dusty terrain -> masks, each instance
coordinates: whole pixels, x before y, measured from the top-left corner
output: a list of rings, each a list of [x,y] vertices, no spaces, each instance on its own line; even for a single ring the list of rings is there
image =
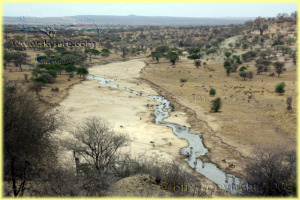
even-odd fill
[[[216,71],[210,71],[203,66],[198,69],[195,67],[192,60],[180,60],[174,67],[167,59],[162,59],[158,64],[151,59],[147,59],[148,66],[143,70],[142,77],[152,83],[159,93],[166,96],[175,103],[175,111],[187,111],[189,118],[188,122],[192,127],[192,131],[204,133],[203,137],[205,146],[211,150],[205,157],[215,163],[222,169],[237,174],[242,175],[242,163],[244,156],[251,156],[251,150],[257,145],[263,145],[266,143],[280,143],[288,149],[294,149],[296,146],[296,111],[297,94],[296,67],[291,63],[286,64],[287,68],[286,72],[279,77],[281,78],[265,76],[265,74],[259,75],[254,75],[254,79],[245,81],[236,73],[232,73],[228,78],[221,62],[207,61],[208,66],[214,68]],[[221,112],[215,113],[210,113],[210,101],[217,97],[222,97],[223,105]],[[281,96],[274,92],[274,86],[279,82],[285,82],[287,86],[285,94]],[[294,112],[287,112],[285,101],[287,97],[292,95]],[[214,97],[209,96],[208,91],[211,87],[215,88],[217,93]],[[253,63],[249,63],[249,70],[256,72]],[[180,78],[186,78],[189,80],[184,84],[180,82]],[[235,164],[235,168],[228,168],[229,163]],[[226,163],[222,162],[225,158]]]

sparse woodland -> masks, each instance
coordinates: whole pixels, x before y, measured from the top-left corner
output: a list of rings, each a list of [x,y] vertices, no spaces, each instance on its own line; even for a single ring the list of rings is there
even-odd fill
[[[55,32],[45,30],[23,31],[20,25],[4,25],[3,42],[3,136],[4,142],[3,159],[4,196],[12,196],[16,197],[29,196],[39,197],[44,196],[62,197],[69,196],[109,196],[112,186],[119,180],[141,174],[151,175],[147,183],[154,189],[136,195],[149,197],[166,196],[211,196],[209,192],[170,190],[159,193],[162,182],[178,185],[184,182],[195,183],[201,178],[194,173],[182,168],[180,160],[161,166],[153,163],[146,158],[132,158],[128,155],[120,153],[123,146],[130,146],[131,138],[112,129],[112,123],[100,118],[88,118],[69,130],[75,140],[60,141],[53,135],[61,132],[61,127],[67,126],[66,115],[52,111],[68,94],[67,90],[73,85],[83,81],[91,66],[116,61],[125,61],[132,58],[144,58],[147,65],[140,73],[143,78],[157,85],[161,85],[161,94],[178,96],[199,94],[207,97],[206,102],[184,102],[183,105],[195,111],[196,115],[188,113],[191,126],[199,131],[204,126],[200,116],[210,115],[221,124],[217,129],[204,129],[215,136],[203,135],[205,145],[211,150],[206,157],[224,171],[241,176],[248,183],[257,184],[257,188],[237,195],[246,196],[295,196],[297,192],[296,162],[297,80],[297,12],[289,14],[280,13],[274,18],[257,18],[240,25],[222,26],[175,27],[161,26],[125,26],[119,27],[109,26],[101,28],[101,40],[98,44],[98,32],[92,27],[87,26],[66,28]],[[44,42],[45,38],[48,42],[67,41],[91,42],[85,46],[20,45],[30,41]],[[74,160],[66,166],[59,163],[57,153],[63,146],[73,153]],[[229,168],[221,159],[232,161],[237,168]],[[182,109],[179,100],[173,102],[175,111]],[[212,147],[217,144],[221,144],[219,152]],[[277,189],[269,190],[270,186]]]

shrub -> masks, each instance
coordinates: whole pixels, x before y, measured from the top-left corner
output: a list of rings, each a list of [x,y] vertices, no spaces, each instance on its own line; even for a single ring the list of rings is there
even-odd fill
[[[286,85],[285,86],[285,82],[281,82],[275,85],[275,92],[280,94],[281,95],[286,91],[284,89]]]
[[[223,54],[228,58],[230,57],[232,53],[227,51]]]
[[[210,96],[214,96],[216,94],[216,90],[213,88],[211,88],[209,92],[209,93]]]
[[[224,67],[231,66],[232,62],[231,64],[231,61],[228,59],[224,61],[223,65]]]
[[[54,79],[51,75],[47,73],[43,73],[41,76],[47,79],[47,83],[51,83],[50,84],[54,83]]]
[[[185,78],[181,78],[180,81],[183,82],[187,82],[187,79]]]
[[[54,78],[58,77],[57,76],[57,71],[55,70],[49,70],[44,72],[49,74]]]
[[[247,69],[247,67],[246,66],[242,66],[241,68],[240,66],[239,72],[241,72]]]
[[[52,91],[54,91],[58,92],[59,90],[59,88],[57,86],[56,88],[52,88]]]
[[[36,78],[33,80],[36,82],[38,82],[46,84],[47,83],[47,79],[43,76],[40,76]]]
[[[218,112],[221,107],[222,103],[222,102],[220,97],[217,98],[211,101],[212,105],[211,106],[211,112]]]
[[[68,72],[72,72],[77,70],[77,68],[73,65],[68,65],[65,67],[65,71]]]

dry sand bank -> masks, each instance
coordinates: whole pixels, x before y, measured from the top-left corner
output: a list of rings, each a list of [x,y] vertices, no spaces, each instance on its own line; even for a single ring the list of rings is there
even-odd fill
[[[98,116],[104,118],[113,125],[115,131],[119,131],[128,134],[132,140],[131,147],[125,149],[136,157],[141,155],[158,162],[170,161],[180,156],[179,149],[188,145],[187,141],[179,139],[175,136],[170,128],[152,123],[154,116],[149,114],[153,113],[153,107],[148,108],[146,104],[157,105],[158,103],[149,98],[137,96],[126,91],[118,89],[113,89],[108,86],[98,84],[96,80],[92,80],[88,79],[80,84],[74,86],[69,92],[68,97],[61,102],[58,108],[64,111],[69,117],[71,124],[76,124],[87,117],[94,116]],[[95,76],[117,79],[113,84],[119,84],[120,87],[130,88],[136,91],[143,91],[144,94],[159,95],[148,85],[138,80],[140,70],[144,67],[144,62],[140,60],[132,60],[127,62],[121,62],[95,66],[89,69],[89,73]],[[178,117],[173,117],[175,123],[186,125],[187,118],[184,113],[177,113]],[[67,127],[63,135],[68,138]],[[155,147],[149,142],[154,141]],[[69,157],[68,160],[73,158]]]

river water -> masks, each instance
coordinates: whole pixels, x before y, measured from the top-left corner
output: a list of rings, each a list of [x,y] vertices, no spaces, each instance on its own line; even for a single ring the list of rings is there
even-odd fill
[[[170,101],[161,96],[154,96],[142,94],[138,92],[132,90],[128,88],[123,88],[116,85],[110,84],[116,80],[112,79],[106,79],[101,77],[97,77],[89,74],[85,78],[97,80],[99,84],[106,85],[118,89],[125,90],[131,93],[144,97],[153,99],[161,104],[154,107],[154,115],[156,116],[155,120],[156,124],[163,125],[172,128],[174,134],[179,138],[188,140],[189,146],[181,149],[181,154],[187,157],[183,160],[192,168],[197,172],[203,175],[212,181],[217,184],[220,189],[228,191],[234,194],[238,193],[243,185],[243,181],[231,174],[229,174],[219,169],[215,164],[211,163],[203,162],[196,157],[200,157],[206,154],[208,150],[204,145],[202,139],[202,134],[191,134],[186,126],[183,126],[176,124],[164,122],[163,119],[169,117],[169,113],[172,109],[170,105]]]

